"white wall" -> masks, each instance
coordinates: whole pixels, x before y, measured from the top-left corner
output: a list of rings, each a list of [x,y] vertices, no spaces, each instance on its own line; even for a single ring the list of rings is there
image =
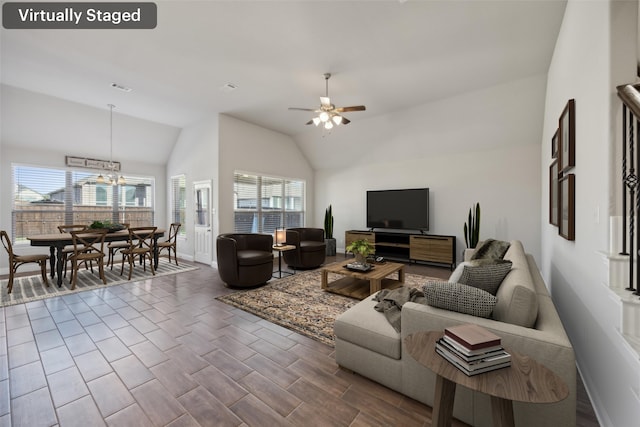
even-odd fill
[[[278,177],[302,179],[306,182],[306,207],[307,215],[306,226],[321,226],[322,218],[318,219],[314,218],[314,181],[313,172],[309,163],[291,137],[234,118],[227,115],[220,115],[219,139],[220,143],[219,204],[219,233],[234,232],[234,217],[233,194],[234,170],[253,172]]]
[[[65,155],[109,159],[109,117],[107,107],[103,110],[2,85],[2,92],[0,121],[2,125],[0,149],[0,181],[6,189],[10,189],[11,177],[11,167],[13,163],[37,166],[65,168]],[[134,173],[155,177],[156,224],[160,227],[166,227],[166,181],[164,160],[161,164],[145,162],[143,156],[134,157],[128,155],[129,147],[139,144],[146,151],[156,143],[166,144],[178,135],[176,128],[126,116],[118,115],[124,128],[119,130],[123,147],[116,151],[114,142],[114,160],[121,162],[123,174]],[[3,191],[0,195],[0,229],[11,230],[12,191]],[[0,274],[7,272],[7,258],[0,255]],[[42,248],[20,248],[21,253],[41,252]],[[25,265],[19,271],[29,271],[32,265]],[[114,113],[114,135],[116,126]]]
[[[179,256],[193,261],[194,255],[194,208],[195,204],[194,199],[193,183],[196,181],[211,180],[213,192],[213,207],[217,213],[217,195],[216,186],[218,182],[219,147],[218,140],[218,115],[206,118],[182,129],[167,164],[167,199],[170,203],[170,194],[169,181],[173,176],[184,174],[186,179],[186,204],[185,223],[183,227],[186,233],[185,237],[180,237],[177,246]],[[212,238],[217,234],[218,224],[218,215],[214,214],[212,220]]]
[[[600,251],[608,251],[608,215],[615,210],[609,203],[614,198],[612,179],[619,177],[619,170],[612,168],[612,155],[621,123],[617,120],[621,106],[614,89],[617,85],[635,82],[636,54],[635,50],[637,1],[598,1],[588,2],[573,0],[568,3],[548,75],[543,136],[541,151],[541,241],[543,258],[540,265],[575,351],[579,369],[603,426],[624,426],[637,425],[640,414],[640,367],[637,357],[627,350],[619,334],[620,316],[619,302],[612,298],[606,284],[607,272]],[[548,224],[548,167],[550,163],[550,141],[558,125],[558,118],[569,98],[574,98],[576,103],[576,166],[572,171],[576,177],[576,242],[569,242],[558,236],[556,228]]]
[[[459,258],[465,246],[463,228],[470,207],[477,201],[482,206],[481,238],[521,239],[527,249],[539,260],[540,162],[539,155],[545,84],[545,76],[534,76],[527,79],[513,82],[360,122],[354,121],[353,128],[340,128],[321,140],[313,132],[297,135],[305,151],[325,150],[328,157],[346,155],[334,160],[343,166],[334,169],[320,168],[316,171],[316,206],[319,213],[332,203],[335,222],[335,234],[339,248],[344,248],[344,230],[363,229],[366,225],[365,190],[422,187],[430,187],[430,234],[457,235],[457,254]],[[354,137],[368,142],[368,151],[360,153],[351,153],[350,142]]]

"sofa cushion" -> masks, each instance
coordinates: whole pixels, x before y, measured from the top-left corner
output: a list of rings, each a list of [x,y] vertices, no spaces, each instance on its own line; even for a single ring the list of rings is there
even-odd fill
[[[512,241],[510,246],[505,254],[504,259],[512,262],[512,268],[502,282],[496,294],[498,301],[494,309],[492,318],[499,321],[513,324],[530,328],[534,327],[538,312],[538,301],[536,292],[532,277],[529,270],[528,263],[521,241]]]
[[[471,257],[471,260],[480,259],[502,259],[510,246],[510,242],[501,241],[493,239],[488,239],[478,244],[475,251]]]
[[[489,318],[496,304],[496,297],[481,289],[459,283],[444,282],[438,281],[428,281],[423,287],[423,291],[428,305],[439,308],[480,317]]]
[[[511,269],[512,263],[511,261],[498,260],[504,262],[484,263],[475,266],[475,261],[470,262],[471,265],[465,265],[460,278],[457,282],[484,290],[495,296],[503,280]]]
[[[273,253],[269,252],[254,250],[238,250],[237,253],[238,265],[246,266],[257,265],[272,262],[273,260]]]
[[[316,241],[301,241],[300,244],[300,250],[304,252],[309,251],[324,251],[326,246],[325,242],[323,240],[322,242]]]
[[[373,300],[371,297],[367,297],[337,317],[334,324],[334,334],[343,340],[396,360],[401,358],[401,342],[400,335],[390,324],[383,313],[376,311],[374,308],[378,301]]]

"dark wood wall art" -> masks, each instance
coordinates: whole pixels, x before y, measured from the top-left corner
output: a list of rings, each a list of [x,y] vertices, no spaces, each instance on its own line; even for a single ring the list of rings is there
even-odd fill
[[[559,219],[558,210],[558,162],[556,158],[551,164],[549,168],[549,223],[555,226],[558,226],[558,217]]]
[[[559,120],[559,135],[558,139],[559,147],[558,151],[559,165],[559,171],[563,173],[575,166],[575,100],[570,99],[564,109]]]
[[[560,210],[559,225],[559,234],[566,239],[571,241],[575,240],[575,174],[568,174],[559,179],[559,184],[558,188],[559,192],[559,206]]]
[[[549,169],[549,223],[558,227],[559,235],[568,240],[575,241],[575,175],[567,173],[575,166],[575,100],[570,98],[560,116],[558,129],[553,135],[551,143],[551,154],[553,159]]]

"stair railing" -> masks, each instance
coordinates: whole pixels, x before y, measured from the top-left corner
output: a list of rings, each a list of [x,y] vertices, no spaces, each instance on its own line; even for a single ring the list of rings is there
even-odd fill
[[[640,214],[640,189],[638,188],[640,181],[636,168],[640,166],[640,147],[638,141],[640,129],[640,85],[629,85],[617,86],[618,95],[623,104],[622,131],[622,172],[621,176],[622,182],[622,248],[620,255],[629,255],[629,284],[626,289],[633,292],[635,296],[640,294],[640,275],[634,278],[634,266],[638,256],[637,249],[640,249],[640,232],[636,232],[636,219]],[[628,225],[627,222],[627,210],[628,212]]]

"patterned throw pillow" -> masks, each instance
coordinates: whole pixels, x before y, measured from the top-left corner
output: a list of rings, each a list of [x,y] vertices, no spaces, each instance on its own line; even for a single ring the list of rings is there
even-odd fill
[[[499,241],[494,239],[487,239],[477,246],[475,251],[471,257],[470,260],[483,259],[502,259],[506,253],[510,246],[510,242],[503,241]]]
[[[480,317],[489,318],[497,301],[496,297],[481,289],[458,283],[443,282],[437,281],[428,281],[423,287],[423,291],[428,305],[439,308]]]
[[[460,283],[479,288],[492,294],[492,295],[496,295],[497,291],[503,280],[510,271],[512,267],[512,262],[501,260],[503,262],[495,263],[482,263],[479,265],[473,265],[474,261],[471,262],[472,265],[465,265],[463,268],[462,274],[458,282]]]

